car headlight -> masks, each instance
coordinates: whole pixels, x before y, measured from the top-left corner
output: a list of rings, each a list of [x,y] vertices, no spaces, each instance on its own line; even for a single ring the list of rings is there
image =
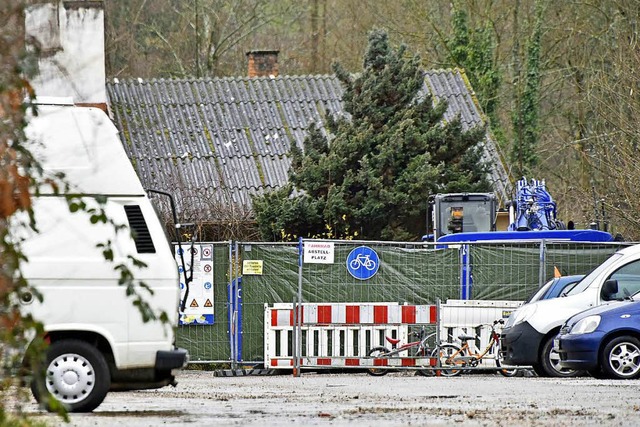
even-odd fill
[[[507,321],[505,328],[509,327],[514,326],[527,320],[534,314],[537,308],[537,304],[527,304],[514,311]]]
[[[600,323],[601,319],[600,315],[593,315],[584,318],[575,323],[570,329],[569,334],[575,335],[580,334],[590,333],[596,330]]]

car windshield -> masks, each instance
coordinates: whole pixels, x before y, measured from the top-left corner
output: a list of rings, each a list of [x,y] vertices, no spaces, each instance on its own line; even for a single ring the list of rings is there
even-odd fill
[[[550,280],[545,284],[531,296],[530,297],[525,303],[527,303],[537,301],[545,294],[550,287],[554,281],[556,279],[551,279],[553,280]]]
[[[566,295],[573,295],[578,294],[582,292],[589,287],[596,277],[598,277],[602,271],[606,269],[615,262],[623,255],[619,253],[615,253],[609,258],[574,286],[571,290],[566,293]]]

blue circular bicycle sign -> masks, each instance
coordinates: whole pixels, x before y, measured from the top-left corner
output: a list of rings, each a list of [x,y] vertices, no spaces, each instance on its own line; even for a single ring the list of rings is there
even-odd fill
[[[374,276],[378,271],[380,262],[377,253],[371,248],[365,246],[361,246],[352,250],[347,257],[346,264],[348,272],[355,278],[361,280],[367,280]]]

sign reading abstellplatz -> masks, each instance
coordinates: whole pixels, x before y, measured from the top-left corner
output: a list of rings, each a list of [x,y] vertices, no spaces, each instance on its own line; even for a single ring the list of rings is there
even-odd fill
[[[334,264],[334,242],[315,242],[317,241],[309,242],[304,241],[304,255],[303,262],[306,263]]]

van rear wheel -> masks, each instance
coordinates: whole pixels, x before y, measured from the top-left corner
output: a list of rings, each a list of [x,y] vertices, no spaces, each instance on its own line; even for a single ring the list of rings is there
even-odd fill
[[[50,411],[55,411],[57,406],[52,400],[58,401],[68,412],[90,412],[102,403],[110,387],[110,375],[108,366],[102,353],[93,346],[83,341],[68,339],[54,342],[48,347],[44,371],[34,373],[34,378],[31,383],[31,390],[36,401]]]

